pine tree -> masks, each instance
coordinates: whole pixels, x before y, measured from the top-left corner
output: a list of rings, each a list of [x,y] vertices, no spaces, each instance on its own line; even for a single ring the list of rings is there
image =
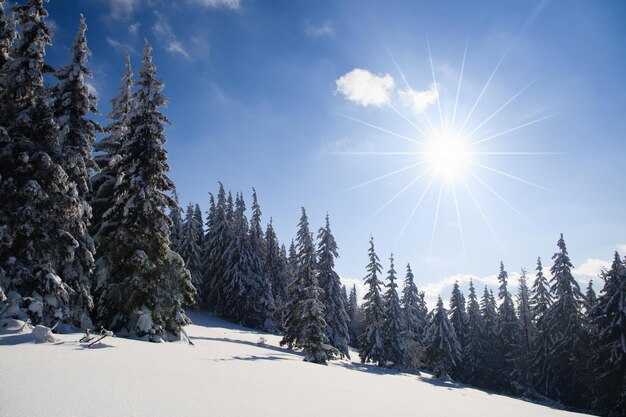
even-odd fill
[[[550,364],[549,372],[546,377],[548,393],[550,397],[567,404],[578,406],[586,405],[587,391],[586,386],[583,382],[588,375],[586,365],[589,348],[589,339],[586,329],[585,317],[583,316],[584,298],[571,272],[572,266],[562,234],[558,242],[559,251],[553,255],[554,264],[551,269],[551,293],[554,297],[554,301],[544,318],[545,322],[544,330],[550,337],[548,360]]]
[[[466,331],[462,354],[463,380],[469,383],[474,383],[481,384],[484,372],[483,355],[485,348],[485,342],[483,339],[484,330],[483,321],[480,310],[480,307],[472,280],[470,278],[467,308],[467,314]]]
[[[301,348],[304,342],[305,324],[302,319],[303,315],[302,310],[306,301],[313,295],[307,293],[307,289],[318,286],[316,276],[317,262],[315,249],[305,209],[302,207],[302,214],[298,226],[298,230],[296,238],[297,250],[294,261],[295,265],[295,278],[288,288],[289,294],[289,300],[285,308],[284,336],[280,343],[282,345],[286,345],[290,348]]]
[[[347,310],[350,321],[349,324],[350,342],[351,346],[356,347],[358,346],[358,338],[362,331],[363,319],[361,310],[358,304],[358,298],[355,284],[354,283],[350,292],[348,300],[348,308]]]
[[[42,323],[49,326],[60,320],[71,320],[74,316],[70,310],[70,295],[73,291],[61,277],[64,266],[73,261],[79,242],[68,228],[81,208],[77,195],[76,184],[70,182],[62,166],[62,151],[59,139],[59,129],[49,102],[49,92],[44,83],[44,74],[53,71],[44,61],[45,49],[51,42],[50,33],[46,23],[47,14],[43,0],[29,0],[27,4],[16,6],[14,10],[21,36],[13,43],[8,61],[4,64],[0,76],[0,181],[0,284],[13,303],[12,315],[28,316],[35,324]],[[2,43],[5,49],[12,36],[5,33]]]
[[[401,314],[403,327],[402,338],[406,349],[406,353],[404,366],[409,369],[416,370],[422,365],[423,357],[423,350],[422,339],[425,322],[420,309],[420,304],[419,293],[414,281],[414,276],[412,272],[410,264],[407,264],[407,270],[402,293]]]
[[[200,204],[195,204],[194,209],[194,215],[196,223],[199,225],[198,234],[199,232],[198,244],[201,249],[203,246],[205,234],[204,227],[204,222],[201,209],[199,205]]]
[[[199,288],[202,286],[202,275],[201,264],[202,256],[200,242],[200,238],[202,231],[202,224],[198,220],[195,214],[195,206],[191,203],[187,206],[185,220],[182,225],[180,241],[177,246],[177,251],[183,260],[191,275],[194,287]]]
[[[363,307],[365,331],[359,336],[359,353],[362,364],[370,361],[378,364],[378,366],[384,366],[386,354],[385,350],[383,325],[385,321],[383,300],[380,291],[381,282],[378,277],[382,271],[382,267],[375,252],[373,237],[370,238],[369,261],[367,268],[367,274],[364,280],[365,285],[368,286],[368,291],[364,297]]]
[[[98,153],[93,157],[100,170],[91,179],[92,192],[90,202],[92,209],[91,235],[93,236],[97,249],[102,236],[110,232],[102,226],[115,226],[104,220],[105,213],[112,208],[115,202],[113,196],[115,187],[120,177],[120,163],[122,159],[122,149],[128,133],[128,126],[134,106],[134,99],[132,91],[133,83],[133,74],[131,68],[130,57],[126,54],[125,61],[125,70],[121,78],[122,85],[117,96],[111,100],[111,112],[106,116],[111,122],[104,130],[109,134],[94,145],[94,150]]]
[[[106,279],[99,279],[100,293],[98,316],[100,324],[114,331],[148,337],[152,341],[158,341],[170,335],[178,335],[182,326],[190,322],[184,313],[183,306],[193,304],[195,293],[190,274],[179,255],[170,249],[169,233],[171,221],[164,211],[176,209],[177,203],[171,196],[175,191],[174,183],[167,177],[168,166],[163,124],[170,123],[160,110],[168,101],[162,94],[163,84],[157,77],[156,68],[152,60],[152,46],[146,41],[138,83],[139,88],[135,95],[136,106],[130,114],[127,136],[122,144],[119,165],[119,175],[123,180],[116,183],[114,190],[114,204],[103,217],[108,226],[101,226],[106,232],[101,238],[97,275]]]
[[[319,284],[322,290],[321,301],[325,307],[325,317],[326,327],[325,332],[331,346],[335,347],[339,351],[341,355],[349,358],[349,332],[348,327],[349,319],[344,301],[344,295],[339,276],[334,270],[334,264],[335,260],[338,256],[336,242],[330,228],[328,213],[325,219],[325,226],[319,229],[318,234],[317,260],[318,276]]]
[[[467,316],[465,303],[465,299],[459,287],[458,281],[456,281],[453,286],[450,302],[449,318],[452,325],[455,330],[461,351],[462,353],[464,350],[464,343],[467,337]],[[459,361],[458,366],[454,369],[451,370],[454,376],[463,375],[465,371],[463,368],[464,364]]]
[[[509,374],[513,371],[514,367],[515,350],[519,343],[519,326],[512,297],[507,288],[508,282],[508,274],[501,261],[498,279],[500,283],[498,297],[501,302],[498,311],[498,349],[496,361],[498,361],[497,368],[501,377],[501,386],[504,387],[508,386],[510,382]]]
[[[424,341],[426,348],[426,358],[427,362],[433,371],[433,376],[445,380],[451,379],[449,374],[454,367],[458,365],[461,357],[461,348],[456,335],[454,328],[448,318],[447,312],[440,297],[438,297],[437,305],[432,314],[432,317],[424,335]]]
[[[595,408],[604,415],[611,417],[620,417],[626,408],[626,266],[616,251],[611,268],[601,274],[604,284],[597,302],[590,314],[597,331],[592,344],[594,353],[592,363],[595,380],[593,386],[595,397]]]
[[[59,82],[52,90],[54,115],[59,124],[61,148],[61,164],[68,176],[68,180],[76,185],[76,197],[80,209],[73,213],[67,228],[77,242],[72,260],[62,266],[63,279],[74,290],[70,296],[71,308],[70,322],[79,327],[90,328],[92,324],[89,315],[93,307],[93,302],[90,291],[92,274],[94,269],[94,260],[95,246],[89,231],[92,214],[89,202],[91,191],[90,178],[96,167],[92,154],[96,133],[103,131],[99,124],[87,118],[88,114],[98,113],[95,95],[90,92],[85,79],[93,77],[86,65],[91,53],[87,45],[86,34],[87,26],[84,18],[81,14],[79,30],[70,49],[72,61],[58,69],[55,74]]]
[[[270,331],[277,329],[273,320],[275,308],[271,291],[271,285],[263,278],[261,261],[253,237],[249,232],[248,223],[245,213],[245,203],[242,196],[238,194],[235,200],[235,208],[232,229],[232,237],[225,253],[225,262],[223,302],[223,317],[229,320],[242,323],[247,326],[261,328]]]

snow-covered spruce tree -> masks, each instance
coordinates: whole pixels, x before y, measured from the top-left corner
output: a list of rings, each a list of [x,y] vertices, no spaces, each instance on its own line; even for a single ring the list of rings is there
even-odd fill
[[[201,249],[203,246],[204,238],[205,234],[204,227],[204,222],[202,212],[200,207],[199,204],[195,204],[194,207],[194,214],[195,220],[198,225],[200,225],[198,231],[199,234],[198,243]]]
[[[274,302],[276,306],[276,315],[274,320],[278,327],[282,327],[283,320],[282,317],[283,311],[288,299],[289,269],[287,262],[282,255],[279,245],[278,239],[273,228],[273,222],[271,218],[267,226],[264,238],[265,246],[265,258],[263,264],[264,270],[264,274],[271,283],[274,298]]]
[[[358,298],[355,283],[349,293],[348,302],[348,307],[347,311],[350,319],[349,326],[350,341],[350,345],[354,347],[358,347],[358,338],[363,331],[363,317],[362,310],[358,303]]]
[[[369,288],[364,297],[363,305],[364,321],[364,331],[359,337],[359,353],[362,364],[370,361],[375,363],[379,366],[384,366],[386,355],[384,341],[384,330],[383,328],[385,319],[384,310],[384,302],[380,292],[382,283],[378,277],[382,272],[382,268],[375,250],[373,236],[370,239],[370,247],[368,251],[369,262],[367,266],[367,274],[364,280],[364,284]]]
[[[59,141],[59,129],[49,102],[48,91],[44,84],[44,73],[52,70],[44,61],[45,49],[51,42],[43,0],[30,0],[26,4],[15,6],[14,11],[21,35],[12,45],[9,60],[5,64],[0,75],[0,179],[0,283],[11,303],[8,315],[28,317],[35,323],[42,323],[49,326],[60,320],[71,318],[70,298],[74,291],[61,278],[63,266],[72,261],[78,244],[68,227],[81,209],[75,184],[70,181],[61,164],[61,145]]]
[[[483,295],[480,304],[483,327],[483,344],[484,348],[482,352],[482,361],[484,371],[481,378],[481,385],[485,387],[499,389],[500,387],[496,382],[499,374],[502,370],[498,367],[500,361],[496,361],[498,350],[499,337],[497,305],[493,293],[485,286]]]
[[[346,305],[344,301],[344,295],[339,276],[334,270],[334,264],[335,260],[338,256],[336,242],[330,228],[328,213],[325,219],[325,226],[319,229],[318,234],[317,260],[318,280],[323,292],[321,296],[321,301],[325,307],[326,335],[328,337],[329,343],[339,351],[341,355],[349,358],[349,332],[348,327],[349,319],[346,309]]]
[[[536,276],[531,292],[530,305],[532,315],[532,319],[535,324],[538,324],[539,319],[544,316],[549,309],[552,303],[552,296],[550,293],[550,288],[547,280],[543,273],[543,269],[541,261],[541,257],[537,259]]]
[[[554,263],[551,269],[551,293],[555,300],[544,317],[545,323],[545,332],[550,335],[550,341],[548,353],[548,360],[550,364],[550,372],[547,376],[548,380],[548,396],[556,400],[573,406],[582,407],[588,404],[588,392],[586,380],[588,376],[589,336],[587,332],[585,318],[583,311],[585,301],[577,283],[571,272],[572,265],[568,255],[562,233],[557,244],[559,249],[553,256]]]
[[[595,380],[593,386],[595,397],[595,408],[604,415],[611,417],[620,417],[626,408],[626,269],[625,265],[616,251],[611,268],[601,274],[604,284],[597,303],[590,313],[596,332],[593,342],[593,353],[592,367]]]
[[[390,255],[390,268],[388,271],[388,284],[386,284],[387,290],[384,295],[384,323],[383,327],[385,348],[385,358],[387,363],[391,362],[394,367],[402,367],[407,361],[407,353],[402,334],[403,330],[401,309],[399,296],[398,296],[396,280],[397,280],[394,264],[393,254]]]
[[[265,259],[265,244],[264,237],[261,220],[262,213],[258,202],[256,190],[252,188],[253,193],[252,194],[253,199],[251,208],[252,210],[252,215],[250,221],[250,237],[255,250],[262,261]]]
[[[89,89],[85,79],[93,76],[87,65],[87,61],[91,53],[87,45],[86,33],[87,26],[84,18],[81,14],[79,29],[70,50],[72,58],[71,62],[63,66],[55,72],[58,83],[52,90],[54,115],[59,124],[61,148],[61,164],[68,176],[68,180],[76,185],[76,198],[80,207],[71,217],[67,229],[77,241],[73,259],[62,266],[63,280],[74,290],[70,296],[71,310],[69,321],[76,326],[90,328],[92,324],[89,316],[93,306],[90,288],[94,264],[95,245],[89,231],[92,214],[89,202],[91,191],[90,177],[97,167],[92,157],[92,153],[96,133],[103,131],[98,123],[89,119],[87,115],[98,113],[95,96]]]
[[[122,144],[119,165],[119,180],[115,186],[113,196],[115,205],[105,213],[104,219],[111,227],[104,226],[99,248],[98,276],[107,278],[99,280],[100,292],[98,320],[104,327],[121,333],[148,337],[152,341],[160,341],[170,335],[178,335],[182,326],[190,323],[182,307],[186,305],[193,305],[195,293],[190,274],[179,255],[169,247],[170,220],[165,211],[177,208],[177,202],[169,195],[175,193],[175,186],[167,176],[167,153],[164,148],[165,138],[163,125],[169,122],[159,109],[167,104],[167,99],[162,94],[163,84],[157,77],[156,68],[152,60],[152,48],[146,40],[135,98],[136,107],[131,111],[127,136]]]
[[[481,384],[484,372],[483,357],[483,353],[485,349],[485,342],[483,339],[483,321],[480,310],[480,307],[472,280],[470,278],[467,308],[467,318],[465,338],[463,346],[462,359],[462,364],[463,372],[462,377],[465,382],[473,384]]]
[[[184,237],[184,224],[181,213],[183,208],[178,207],[170,211],[169,215],[171,223],[170,232],[170,236],[171,248],[180,253],[180,244]]]
[[[593,288],[593,280],[590,280],[588,285],[586,289],[585,297],[586,305],[586,311],[591,311],[597,302],[597,296]]]
[[[288,260],[291,271],[291,275],[295,278],[295,274],[297,270],[297,252],[294,240],[292,240],[290,244],[289,250],[288,253]]]
[[[191,202],[187,208],[184,224],[182,224],[181,237],[177,247],[177,251],[184,261],[187,268],[191,275],[194,287],[200,288],[202,284],[202,274],[201,265],[202,255],[200,243],[200,237],[202,233],[202,224],[198,220],[195,214],[195,208]]]
[[[273,319],[275,312],[275,308],[271,291],[271,285],[263,279],[261,260],[256,249],[253,245],[252,237],[249,232],[248,221],[245,215],[246,206],[242,195],[237,194],[235,201],[235,208],[230,243],[225,253],[225,270],[223,278],[223,317],[236,322],[240,322],[245,325],[271,331],[275,330]]]
[[[336,348],[331,345],[325,330],[328,326],[324,319],[325,311],[325,307],[321,300],[323,291],[318,284],[316,275],[312,275],[312,280],[309,286],[305,288],[304,293],[305,298],[301,303],[301,307],[302,335],[301,348],[306,352],[305,361],[322,364],[326,364],[327,360],[335,359],[340,353]]]
[[[228,204],[223,184],[220,181],[214,212],[209,211],[207,227],[207,234],[205,238],[203,253],[204,257],[202,262],[203,282],[201,305],[210,312],[219,316],[223,315],[224,309],[224,277],[226,269],[226,261],[225,254],[232,238],[232,230],[231,223],[228,216]]]
[[[517,310],[519,329],[518,345],[515,354],[514,378],[516,382],[522,385],[522,389],[526,391],[530,385],[531,380],[530,375],[530,370],[532,354],[532,342],[535,336],[535,327],[532,318],[532,314],[530,304],[530,294],[527,282],[527,272],[523,267],[520,274],[517,301]]]
[[[122,159],[122,148],[128,134],[128,125],[134,106],[134,97],[132,91],[133,83],[133,75],[129,55],[125,56],[125,70],[121,77],[122,84],[117,95],[111,101],[111,110],[107,117],[111,122],[106,128],[107,136],[95,143],[94,148],[96,152],[94,159],[98,166],[99,170],[91,179],[92,191],[90,201],[92,209],[92,220],[90,230],[95,242],[97,252],[100,241],[100,237],[110,232],[102,226],[115,227],[111,222],[104,221],[105,213],[112,208],[115,202],[114,197],[114,189],[119,179],[121,180],[119,163]]]
[[[420,310],[419,299],[419,293],[414,281],[414,275],[409,264],[407,264],[407,270],[402,293],[401,306],[401,316],[403,328],[402,333],[402,337],[406,351],[404,366],[408,369],[416,371],[423,364],[423,350],[422,337],[425,323]]]
[[[461,358],[461,349],[454,328],[448,318],[447,312],[440,297],[438,297],[437,305],[432,314],[431,320],[425,332],[424,341],[426,348],[425,352],[427,365],[431,367],[433,371],[433,376],[445,380],[451,379],[449,374],[458,364]]]
[[[467,317],[465,299],[459,287],[458,281],[455,281],[453,287],[450,301],[449,318],[451,323],[455,330],[461,351],[462,353],[464,350],[465,341],[467,338]],[[452,375],[456,377],[464,375],[465,371],[463,362],[459,361],[458,366],[452,370]]]
[[[305,301],[311,297],[311,294],[307,294],[307,288],[318,286],[316,277],[317,271],[317,264],[316,253],[305,209],[302,207],[302,212],[298,227],[294,249],[296,252],[294,261],[295,265],[295,279],[289,286],[288,290],[289,296],[288,302],[285,307],[284,322],[284,336],[280,343],[282,345],[286,345],[290,348],[303,348],[305,323],[302,319],[303,315],[303,309]]]
[[[511,295],[507,288],[508,282],[508,274],[501,261],[498,279],[500,283],[498,294],[500,300],[500,304],[498,310],[498,351],[495,359],[499,362],[498,367],[501,380],[500,386],[505,389],[509,389],[510,381],[509,375],[515,367],[514,360],[516,356],[515,351],[519,343],[519,325],[515,310],[515,306]]]

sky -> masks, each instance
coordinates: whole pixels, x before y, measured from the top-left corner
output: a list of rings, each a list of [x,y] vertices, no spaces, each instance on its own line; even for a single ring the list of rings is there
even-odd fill
[[[538,255],[549,270],[560,232],[564,234],[577,277],[584,284],[611,260],[615,249],[626,255],[626,223],[624,219],[626,167],[626,25],[625,2],[517,1],[484,2],[374,1],[142,0],[52,0],[48,5],[54,45],[47,50],[50,64],[64,63],[82,12],[87,20],[93,78],[89,82],[98,95],[101,122],[110,109],[109,101],[119,88],[124,54],[129,53],[137,73],[145,37],[155,46],[154,59],[171,104],[164,112],[174,125],[167,128],[170,174],[177,186],[180,204],[197,203],[206,211],[209,192],[216,192],[219,180],[233,192],[242,191],[250,204],[252,186],[257,190],[265,221],[271,217],[280,239],[288,244],[295,235],[301,207],[305,207],[313,230],[317,232],[328,212],[340,253],[335,268],[348,285],[363,281],[371,235],[386,273],[391,252],[400,277],[410,261],[419,288],[425,290],[430,301],[440,294],[446,299],[455,280],[493,285],[502,260],[514,286],[522,266],[533,276]]]

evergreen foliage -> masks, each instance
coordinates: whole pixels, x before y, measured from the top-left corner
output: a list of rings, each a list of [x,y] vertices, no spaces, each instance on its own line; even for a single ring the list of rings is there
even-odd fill
[[[319,229],[317,239],[318,239],[317,256],[318,281],[322,290],[322,294],[319,300],[325,305],[325,313],[324,317],[326,324],[325,332],[330,344],[338,350],[342,356],[349,357],[349,332],[348,327],[349,319],[344,300],[344,291],[341,285],[339,276],[334,270],[335,264],[335,260],[338,256],[336,242],[330,228],[329,217],[327,213],[325,220],[325,226]]]
[[[433,310],[431,319],[426,330],[424,337],[426,360],[433,370],[433,375],[437,378],[445,380],[451,379],[449,374],[457,365],[461,358],[461,348],[456,335],[454,328],[448,318],[448,314],[440,297],[438,297],[438,301],[435,309]]]
[[[363,281],[368,288],[368,290],[364,297],[363,307],[364,321],[364,331],[359,337],[359,353],[362,364],[371,361],[381,366],[385,365],[386,354],[385,350],[383,325],[385,320],[383,299],[380,292],[382,283],[378,278],[382,271],[382,267],[375,252],[373,236],[370,240],[370,245],[368,253],[369,261],[367,268],[367,274]]]
[[[383,327],[385,347],[385,354],[386,362],[390,362],[396,367],[402,367],[407,361],[406,357],[407,353],[402,335],[404,328],[402,321],[402,313],[397,288],[396,279],[397,279],[394,267],[393,253],[390,257],[390,267],[387,278],[388,282],[386,286],[387,290],[384,295],[384,323]]]
[[[198,220],[195,214],[195,206],[191,203],[187,206],[185,220],[180,231],[179,240],[176,250],[184,261],[187,268],[191,275],[194,287],[199,288],[202,286],[202,267],[201,263],[202,257],[202,250],[201,245],[202,225]]]
[[[416,370],[423,364],[423,349],[422,338],[425,325],[425,316],[421,310],[420,303],[420,295],[414,281],[414,276],[410,264],[407,264],[407,270],[402,293],[401,308],[401,316],[403,328],[402,333],[402,337],[406,350],[405,361],[404,366],[408,369]],[[421,302],[424,301],[422,296]]]
[[[483,354],[486,347],[485,342],[483,338],[484,330],[483,320],[481,314],[480,307],[472,280],[470,278],[467,308],[467,319],[465,336],[462,355],[462,378],[469,383],[481,384],[483,382],[482,377],[484,373]]]
[[[179,255],[170,248],[170,220],[164,211],[177,209],[177,203],[171,196],[175,191],[174,183],[167,177],[167,154],[163,146],[166,140],[163,131],[163,125],[169,122],[159,109],[167,103],[167,99],[162,95],[163,83],[158,79],[155,65],[152,61],[152,48],[146,40],[139,78],[134,99],[136,104],[130,115],[127,136],[122,144],[118,175],[126,180],[117,182],[114,188],[112,206],[104,215],[99,251],[99,260],[97,266],[99,300],[98,321],[107,328],[118,332],[147,336],[152,341],[158,341],[170,335],[178,335],[181,327],[190,322],[183,310],[184,305],[193,305],[195,293],[190,274]]]

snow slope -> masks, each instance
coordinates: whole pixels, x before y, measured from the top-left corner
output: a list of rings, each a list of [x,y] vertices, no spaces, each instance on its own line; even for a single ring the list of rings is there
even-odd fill
[[[298,417],[315,416],[414,416],[512,417],[581,415],[557,410],[432,379],[428,375],[414,376],[361,365],[355,352],[351,361],[340,361],[324,366],[303,362],[300,355],[279,347],[280,337],[257,332],[213,318],[191,313],[194,324],[186,328],[195,346],[184,343],[154,343],[118,338],[108,338],[88,349],[79,344],[80,334],[55,335],[62,343],[34,343],[30,334],[0,334],[0,416],[138,416],[213,416],[217,417],[238,416]],[[257,346],[260,336],[267,338],[267,346]]]

